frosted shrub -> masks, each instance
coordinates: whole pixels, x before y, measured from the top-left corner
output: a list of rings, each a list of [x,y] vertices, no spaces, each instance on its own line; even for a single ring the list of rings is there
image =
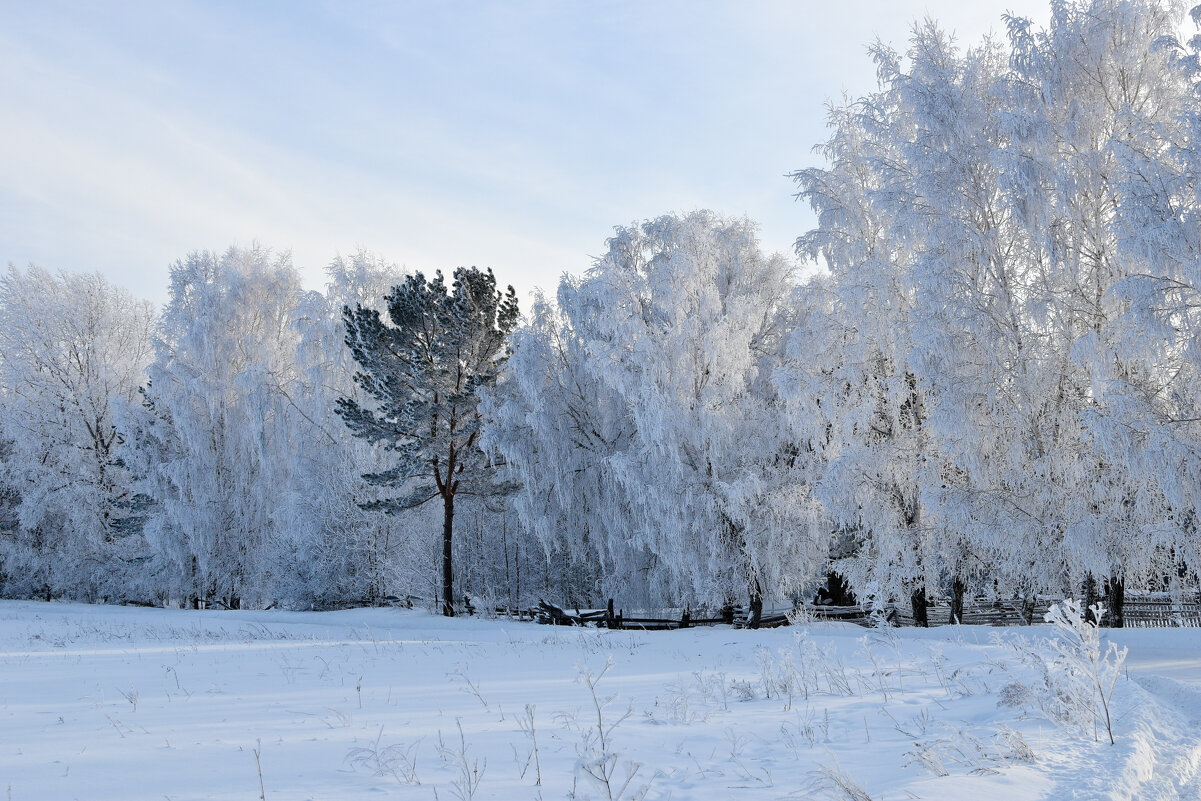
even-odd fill
[[[1083,725],[1092,724],[1095,737],[1102,726],[1113,745],[1114,741],[1111,701],[1128,650],[1113,643],[1102,646],[1097,623],[1086,620],[1078,600],[1068,599],[1051,607],[1044,619],[1056,628],[1056,638],[1038,643],[1024,642],[1018,649],[1025,662],[1042,669],[1043,687],[1033,689],[1019,683],[1011,684],[1002,690],[1000,705],[1014,707],[1034,700],[1048,716],[1060,723]],[[1089,607],[1094,620],[1099,622],[1105,613],[1105,607],[1099,603]]]
[[[1103,723],[1112,745],[1114,741],[1111,713],[1111,699],[1128,650],[1111,642],[1103,649],[1099,635],[1098,624],[1106,612],[1103,604],[1098,603],[1088,607],[1096,624],[1084,618],[1077,600],[1069,599],[1051,607],[1044,619],[1056,627],[1059,637],[1050,644],[1053,650],[1053,665],[1059,669],[1060,680],[1078,708],[1085,710],[1096,726]]]

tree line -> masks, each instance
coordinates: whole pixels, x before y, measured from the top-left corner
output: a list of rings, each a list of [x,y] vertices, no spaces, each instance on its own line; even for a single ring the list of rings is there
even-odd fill
[[[931,20],[915,26],[904,53],[876,43],[877,90],[830,106],[822,166],[794,172],[798,195],[817,212],[817,226],[797,239],[797,253],[821,270],[801,282],[796,260],[761,251],[753,222],[699,210],[617,227],[593,265],[518,316],[516,295],[483,270],[411,275],[366,252],[332,263],[323,292],[304,291],[289,258],[258,248],[194,254],[171,266],[170,302],[159,312],[97,276],[12,268],[0,281],[0,573],[5,596],[305,608],[417,595],[451,615],[467,595],[513,605],[548,595],[577,606],[616,596],[627,605],[719,606],[811,597],[909,604],[920,622],[931,597],[1019,597],[1031,611],[1037,594],[1104,594],[1118,621],[1126,589],[1196,592],[1201,550],[1197,511],[1201,484],[1201,40],[1181,41],[1184,7],[1171,1],[1054,2],[1047,28],[1007,16],[1005,35],[964,48]]]

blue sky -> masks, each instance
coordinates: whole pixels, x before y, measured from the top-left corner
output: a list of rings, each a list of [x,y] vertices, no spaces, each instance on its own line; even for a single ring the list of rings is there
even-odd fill
[[[1005,10],[1045,20],[1044,0],[957,2],[581,2],[77,2],[0,0],[0,261],[103,273],[142,297],[165,301],[168,265],[192,251],[255,242],[290,252],[310,287],[321,287],[323,266],[336,254],[367,248],[416,270],[488,265],[525,295],[536,285],[552,291],[561,273],[586,270],[614,226],[669,212],[705,207],[758,221],[765,249],[786,251],[813,220],[784,173],[819,162],[811,148],[824,138],[824,102],[872,90],[875,74],[864,48],[875,36],[903,48],[911,21],[931,15],[971,44],[990,29],[1000,33]]]

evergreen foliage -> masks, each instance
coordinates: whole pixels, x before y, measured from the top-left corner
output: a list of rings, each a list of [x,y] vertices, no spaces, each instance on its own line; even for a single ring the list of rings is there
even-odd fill
[[[374,485],[393,488],[395,495],[365,502],[364,507],[392,514],[412,509],[438,498],[443,508],[441,600],[444,615],[454,615],[453,568],[453,524],[455,501],[460,494],[484,496],[502,493],[506,486],[497,480],[492,459],[479,447],[482,419],[479,410],[480,389],[493,385],[508,356],[507,339],[519,320],[516,294],[511,286],[502,294],[491,271],[462,268],[455,270],[453,286],[448,288],[440,271],[429,281],[420,273],[408,277],[387,296],[388,324],[377,310],[360,306],[344,308],[346,342],[360,368],[354,380],[374,402],[370,408],[349,397],[338,399],[338,411],[354,435],[391,451],[395,462],[386,469],[364,475]]]

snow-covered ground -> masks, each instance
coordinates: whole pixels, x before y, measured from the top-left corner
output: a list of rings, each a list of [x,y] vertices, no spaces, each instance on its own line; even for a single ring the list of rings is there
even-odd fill
[[[882,799],[1195,799],[1201,797],[1201,630],[1126,630],[1105,635],[1130,647],[1129,665],[1114,694],[1117,745],[1089,730],[1053,724],[1035,704],[999,705],[1003,688],[1040,679],[1020,658],[1013,638],[1055,636],[1050,627],[1002,630],[966,627],[880,632],[833,624],[755,632],[720,628],[644,633],[554,628],[516,622],[441,618],[417,611],[363,610],[329,613],[197,612],[0,601],[0,792],[5,801],[169,799],[500,799],[623,798],[674,799],[783,798]]]

